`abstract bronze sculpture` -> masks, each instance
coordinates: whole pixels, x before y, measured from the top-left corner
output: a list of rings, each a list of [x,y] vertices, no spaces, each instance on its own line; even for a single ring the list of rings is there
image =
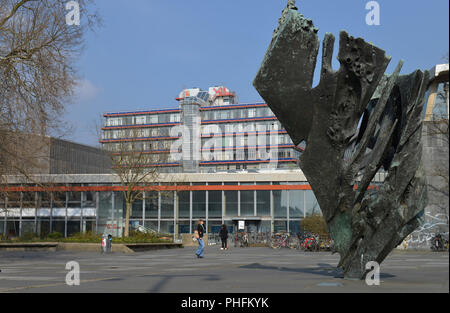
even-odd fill
[[[274,31],[273,38],[253,84],[282,124],[295,144],[306,143],[306,147],[299,159],[299,165],[309,182],[320,206],[335,245],[334,249],[341,257],[338,267],[343,269],[344,277],[363,279],[367,271],[365,265],[370,261],[381,263],[394,248],[419,225],[419,220],[427,203],[425,177],[421,168],[421,135],[424,98],[430,74],[418,70],[409,75],[399,75],[402,65],[402,60],[392,75],[383,75],[391,59],[383,51],[359,38],[350,37],[345,31],[341,32],[338,59],[340,63],[340,69],[334,72],[331,64],[333,52],[334,35],[327,33],[323,43],[322,65],[319,84],[312,89],[313,78],[320,42],[312,22],[299,14],[294,1],[290,0],[280,19],[278,28]],[[376,174],[383,167],[386,172],[385,180],[374,189],[369,188]]]

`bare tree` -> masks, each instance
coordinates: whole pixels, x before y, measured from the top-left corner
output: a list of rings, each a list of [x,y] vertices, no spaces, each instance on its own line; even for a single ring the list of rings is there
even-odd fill
[[[6,175],[11,173],[28,177],[46,162],[43,158],[49,142],[47,135],[63,131],[59,120],[65,107],[71,100],[77,80],[76,70],[73,65],[82,50],[86,32],[100,23],[98,15],[89,13],[93,9],[91,0],[78,0],[81,19],[80,25],[67,25],[66,20],[66,1],[58,0],[1,0],[0,5],[0,191],[6,189],[1,187],[7,185]]]
[[[76,72],[72,65],[81,49],[84,35],[88,27],[92,26],[99,20],[94,16],[88,16],[84,0],[79,2],[81,6],[81,13],[86,17],[81,26],[71,27],[65,24],[65,1],[36,1],[24,0],[20,1],[2,0],[0,4],[0,199],[0,209],[6,211],[8,207],[22,199],[27,193],[9,191],[7,175],[14,174],[14,182],[32,183],[47,190],[52,188],[50,180],[43,183],[32,175],[44,171],[48,166],[48,152],[50,139],[47,135],[51,132],[62,131],[57,119],[63,112],[64,106],[69,102],[76,79]],[[49,196],[51,192],[43,192]]]
[[[121,183],[126,209],[125,216],[124,237],[128,237],[131,212],[133,204],[136,200],[143,199],[145,186],[156,185],[159,180],[160,174],[160,163],[167,161],[167,154],[158,153],[146,150],[142,142],[132,141],[128,142],[122,142],[106,145],[103,148],[110,157],[113,171],[118,177]]]

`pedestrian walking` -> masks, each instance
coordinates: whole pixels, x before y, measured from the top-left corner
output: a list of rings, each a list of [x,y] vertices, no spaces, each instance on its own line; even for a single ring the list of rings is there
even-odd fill
[[[197,259],[198,258],[203,258],[204,256],[204,244],[203,237],[205,230],[203,224],[203,220],[199,219],[201,220],[198,221],[197,228],[194,233],[194,237],[197,239],[198,243],[198,248],[196,252]]]
[[[221,250],[228,250],[228,246],[227,242],[228,236],[228,227],[224,224],[222,224],[222,226],[220,230],[219,235],[221,239],[222,245]]]

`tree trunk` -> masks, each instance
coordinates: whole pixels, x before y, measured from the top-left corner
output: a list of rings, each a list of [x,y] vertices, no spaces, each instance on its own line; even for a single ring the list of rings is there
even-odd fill
[[[127,200],[126,203],[126,211],[125,218],[124,233],[124,237],[129,237],[129,233],[130,215],[132,206],[132,202]]]

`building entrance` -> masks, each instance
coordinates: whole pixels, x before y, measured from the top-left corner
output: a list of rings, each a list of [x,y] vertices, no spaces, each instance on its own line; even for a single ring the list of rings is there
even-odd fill
[[[233,219],[233,225],[236,230],[236,231],[241,232],[243,231],[249,233],[255,233],[260,232],[261,224],[261,220],[257,218],[253,219],[244,218],[242,219],[237,218]],[[244,229],[239,229],[240,223],[244,225]]]

